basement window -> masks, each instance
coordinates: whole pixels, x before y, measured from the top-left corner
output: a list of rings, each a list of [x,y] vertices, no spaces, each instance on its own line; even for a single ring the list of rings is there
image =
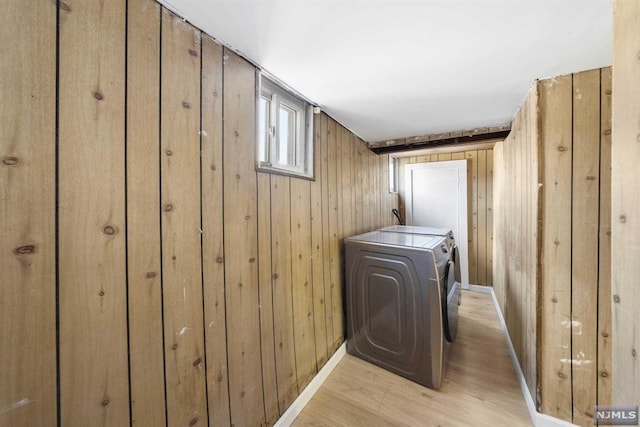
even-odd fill
[[[313,178],[313,140],[312,121],[313,108],[310,104],[280,86],[264,76],[260,74],[257,107],[257,170],[309,178]]]
[[[390,155],[389,158],[389,193],[398,193],[398,159]]]

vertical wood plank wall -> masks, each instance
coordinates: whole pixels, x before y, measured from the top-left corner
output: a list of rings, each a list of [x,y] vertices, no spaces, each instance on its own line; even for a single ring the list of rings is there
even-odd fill
[[[125,178],[125,86],[126,2],[119,0],[105,5],[94,2],[77,3],[72,10],[60,10],[58,94],[58,252],[60,406],[61,422],[66,425],[85,425],[94,423],[99,419],[101,423],[119,425],[129,423],[129,392],[127,307]]]
[[[536,389],[536,287],[537,280],[536,257],[538,193],[538,172],[537,129],[529,123],[535,123],[537,92],[535,86],[513,120],[511,132],[505,141],[497,143],[494,147],[494,242],[494,261],[493,286],[504,315],[508,330],[531,394],[535,397]]]
[[[184,425],[207,418],[206,379],[204,374],[205,352],[203,325],[203,307],[201,250],[193,250],[200,247],[201,209],[200,202],[200,100],[201,36],[197,31],[176,19],[167,11],[162,11],[161,50],[161,66],[160,169],[162,266],[166,390],[168,424]]]
[[[638,81],[640,66],[638,55],[640,48],[640,4],[632,0],[616,0],[614,4],[613,91],[612,194],[611,214],[612,226],[612,269],[613,319],[612,328],[614,348],[613,355],[613,381],[614,385],[613,400],[616,405],[637,405],[640,400],[640,314],[640,293],[638,285],[640,274],[640,197],[640,183],[637,172],[637,166],[640,159],[640,127],[638,120],[640,113],[640,85]]]
[[[2,233],[0,257],[0,380],[0,426],[46,425],[55,420],[57,410],[56,387],[56,235],[55,231],[56,205],[56,10],[54,1],[43,3],[36,7],[25,8],[21,1],[2,1],[0,5],[0,33],[3,40],[12,40],[0,47],[0,222]]]
[[[542,412],[583,426],[592,425],[594,405],[611,404],[611,381],[610,270],[611,260],[610,204],[611,142],[611,67],[552,78],[538,82],[517,115],[508,138],[494,147],[494,227],[496,237],[494,251],[494,287],[530,390]]]
[[[146,2],[137,0],[128,2],[127,31],[127,119],[126,140],[130,141],[126,147],[127,186],[128,300],[140,302],[129,306],[129,336],[130,370],[137,375],[131,383],[131,400],[132,422],[137,423],[142,420],[149,424],[161,425],[166,424],[163,317],[162,302],[160,218],[157,207],[160,203],[160,161],[158,145],[160,129],[159,125],[160,101],[160,39],[161,11],[159,6],[151,7]]]
[[[344,340],[342,257],[343,237],[393,223],[392,208],[397,207],[397,196],[388,192],[388,155],[378,156],[367,150],[365,143],[325,114],[315,115],[315,181],[255,172],[255,67],[151,0],[64,3],[42,2],[25,9],[19,0],[6,0],[0,6],[3,38],[16,42],[2,46],[0,90],[0,226],[4,234],[0,256],[0,317],[3,327],[0,337],[0,426],[33,425],[271,425],[277,420]]]
[[[404,157],[399,159],[399,168],[400,178],[399,189],[402,218],[406,218],[404,207],[404,194],[405,189],[404,178],[404,165],[408,164],[467,159],[468,175],[468,236],[469,278],[470,283],[491,286],[493,282],[493,207],[492,203],[493,197],[493,149],[478,149],[449,153]]]

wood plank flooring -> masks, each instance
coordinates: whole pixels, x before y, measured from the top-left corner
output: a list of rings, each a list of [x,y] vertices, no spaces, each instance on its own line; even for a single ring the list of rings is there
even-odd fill
[[[449,365],[441,389],[432,390],[347,354],[341,361],[295,421],[293,426],[532,426],[530,419],[507,348],[505,340],[490,295],[486,294],[464,291],[460,308],[458,339],[451,349]]]

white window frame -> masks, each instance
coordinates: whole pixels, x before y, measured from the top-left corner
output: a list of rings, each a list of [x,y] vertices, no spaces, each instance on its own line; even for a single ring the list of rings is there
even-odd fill
[[[260,171],[282,174],[305,178],[314,179],[313,138],[313,106],[304,100],[288,91],[258,71],[258,84],[256,96],[256,168]],[[295,112],[295,136],[293,153],[289,152],[287,162],[279,163],[278,140],[280,135],[279,122],[280,109],[281,105]],[[264,130],[259,128],[260,118],[260,105],[261,97],[270,101],[267,127],[268,131],[265,140],[266,147],[261,145],[261,135]]]
[[[397,157],[390,155],[389,156],[389,193],[398,193],[399,183],[399,170],[398,172],[399,165],[399,161]]]

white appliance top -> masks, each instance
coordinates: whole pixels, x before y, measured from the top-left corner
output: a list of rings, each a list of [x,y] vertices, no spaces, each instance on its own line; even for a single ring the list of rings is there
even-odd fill
[[[398,247],[404,247],[426,249],[433,249],[438,247],[444,243],[445,239],[443,236],[439,236],[420,234],[414,234],[393,232],[380,230],[377,230],[346,238],[345,241],[349,241],[379,244]]]
[[[418,226],[413,226],[395,225],[380,229],[379,231],[392,232],[404,233],[419,234],[428,235],[445,236],[452,231],[447,228],[441,228]]]

